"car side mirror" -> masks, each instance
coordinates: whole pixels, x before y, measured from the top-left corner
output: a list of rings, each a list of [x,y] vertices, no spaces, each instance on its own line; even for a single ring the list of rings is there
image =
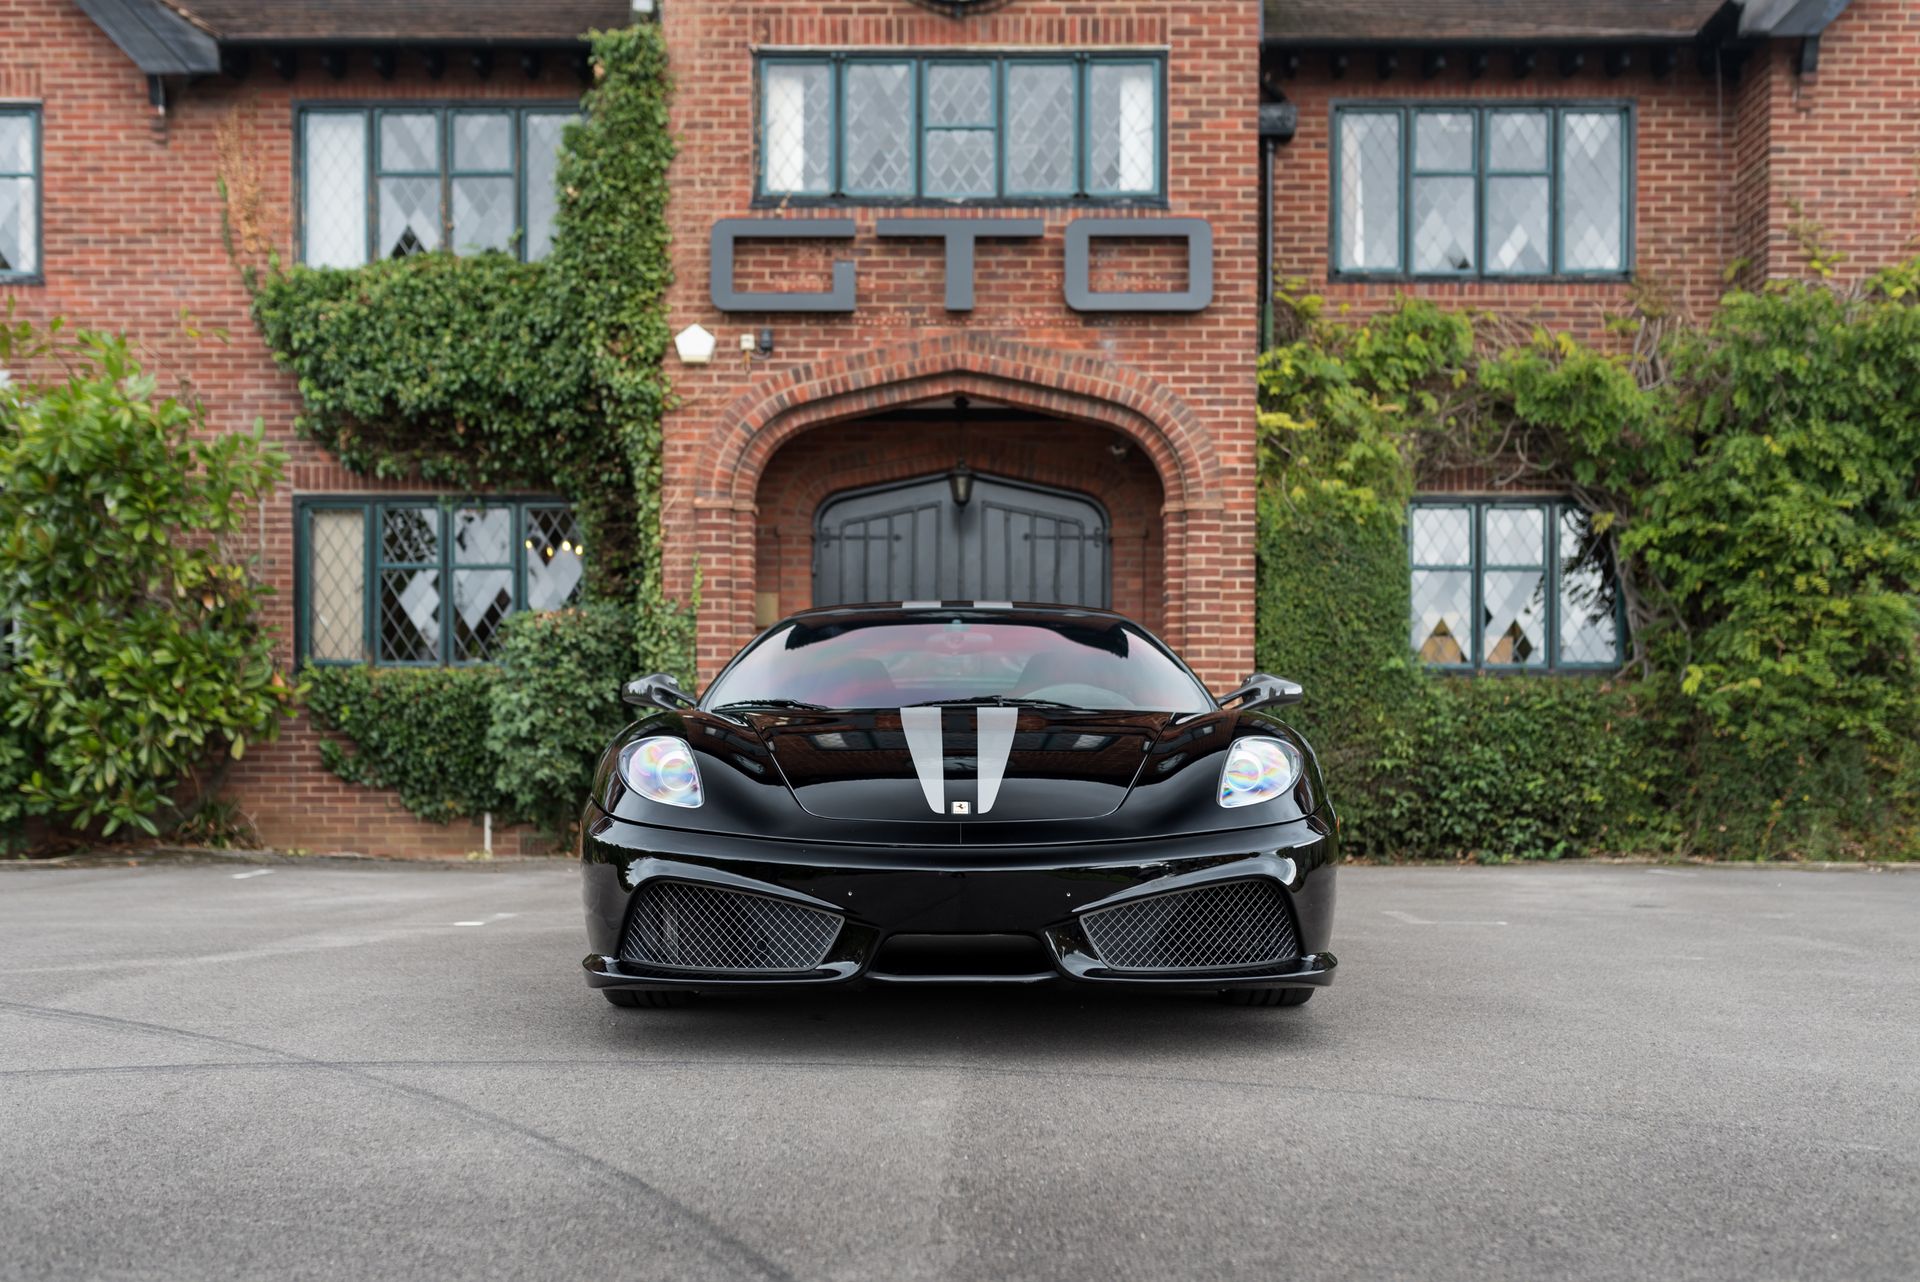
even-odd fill
[[[622,688],[621,697],[623,702],[630,705],[644,707],[648,706],[675,711],[695,706],[695,701],[682,691],[675,676],[665,673],[656,673],[627,682]]]
[[[1265,673],[1254,673],[1248,677],[1241,687],[1221,698],[1219,702],[1224,706],[1241,700],[1240,711],[1246,711],[1258,708],[1300,702],[1304,697],[1303,688],[1296,682]]]

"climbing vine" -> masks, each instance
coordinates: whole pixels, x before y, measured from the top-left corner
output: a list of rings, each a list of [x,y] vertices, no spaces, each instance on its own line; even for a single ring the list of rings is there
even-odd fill
[[[1727,295],[1706,325],[1691,326],[1654,307],[1619,318],[1605,348],[1412,299],[1360,322],[1329,316],[1316,297],[1290,297],[1286,340],[1261,360],[1262,548],[1259,635],[1262,665],[1303,672],[1325,692],[1312,712],[1349,782],[1349,829],[1360,848],[1380,853],[1547,855],[1648,845],[1743,854],[1916,853],[1920,838],[1920,306],[1920,262],[1844,287],[1828,274]],[[1569,491],[1595,513],[1595,536],[1581,552],[1618,580],[1632,644],[1618,678],[1567,702],[1567,679],[1440,679],[1421,671],[1408,655],[1405,505],[1416,477],[1466,464],[1531,489]],[[1312,585],[1329,563],[1340,568],[1337,604]],[[1437,815],[1479,815],[1475,824],[1434,827]]]
[[[570,500],[583,528],[590,599],[625,610],[631,646],[593,651],[607,660],[607,682],[652,668],[687,673],[691,665],[692,605],[668,601],[662,589],[660,554],[661,420],[671,397],[662,361],[669,338],[663,299],[673,277],[666,212],[668,168],[673,155],[665,47],[656,25],[592,34],[592,85],[583,97],[581,120],[567,129],[558,165],[557,231],[547,259],[524,263],[507,254],[422,254],[346,270],[285,266],[270,256],[262,269],[248,252],[261,219],[244,163],[222,164],[231,248],[254,292],[254,318],[276,358],[296,376],[303,404],[297,427],[355,471],[480,492],[506,488],[551,489]],[[501,768],[498,791],[538,817],[555,811],[532,801],[528,779],[544,778],[534,707],[502,696],[475,701],[474,681],[408,684],[408,708],[452,699],[465,709],[514,707],[512,728],[498,727],[495,742],[526,745],[522,770],[511,757]],[[391,683],[343,678],[326,682],[328,723],[352,737]],[[477,791],[423,787],[403,789],[416,811],[440,819],[478,806]],[[373,760],[335,751],[327,763],[346,778],[378,784]]]

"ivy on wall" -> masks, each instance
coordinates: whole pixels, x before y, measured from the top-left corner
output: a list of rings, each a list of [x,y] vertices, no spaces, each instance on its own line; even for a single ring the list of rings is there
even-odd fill
[[[1260,363],[1262,484],[1259,662],[1308,683],[1305,725],[1322,739],[1354,847],[1375,854],[1550,857],[1596,849],[1658,848],[1742,855],[1920,854],[1920,262],[1843,289],[1824,279],[1729,294],[1704,327],[1646,310],[1622,321],[1613,352],[1408,299],[1384,315],[1354,324],[1326,316],[1314,297],[1290,298],[1288,337]],[[1497,468],[1508,479],[1569,491],[1594,511],[1601,538],[1586,552],[1619,572],[1633,648],[1617,680],[1433,677],[1409,656],[1404,508],[1416,475],[1460,462]]]
[[[544,261],[523,263],[505,254],[423,254],[348,270],[269,266],[244,272],[254,287],[254,316],[271,351],[297,377],[304,408],[297,427],[359,473],[412,478],[463,489],[551,489],[572,501],[592,554],[586,568],[595,611],[596,709],[609,734],[620,725],[616,683],[638,671],[665,670],[691,676],[693,607],[668,601],[662,591],[660,555],[661,420],[670,397],[662,360],[670,338],[663,301],[673,275],[665,210],[672,143],[665,47],[657,26],[649,24],[591,35],[593,84],[582,100],[582,120],[567,130],[558,167],[559,204],[553,249]],[[516,814],[554,824],[578,798],[560,798],[550,753],[587,747],[577,732],[563,749],[525,731],[538,714],[512,688],[538,671],[526,662],[484,676],[438,674],[389,680],[389,674],[321,675],[314,711],[360,750],[331,749],[325,763],[349,781],[399,789],[403,802],[422,816],[444,820],[509,803]],[[494,725],[492,708],[515,707],[514,730],[493,736],[502,756],[477,784],[402,758],[458,724],[476,753]],[[605,607],[623,619],[630,645],[605,645]],[[245,174],[222,174],[231,217]],[[380,726],[398,707],[418,733]]]

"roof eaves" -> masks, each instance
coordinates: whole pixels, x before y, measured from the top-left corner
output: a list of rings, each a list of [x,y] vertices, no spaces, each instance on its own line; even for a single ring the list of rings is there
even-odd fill
[[[1851,0],[1747,0],[1741,7],[1739,30],[1741,35],[1773,38],[1818,37],[1848,6]]]
[[[83,12],[147,75],[198,75],[215,73],[220,69],[219,47],[211,34],[159,0],[75,0]]]

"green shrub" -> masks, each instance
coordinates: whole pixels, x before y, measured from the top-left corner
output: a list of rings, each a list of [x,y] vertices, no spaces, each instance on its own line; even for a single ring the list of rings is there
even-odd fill
[[[1430,677],[1408,716],[1382,725],[1376,755],[1354,779],[1342,832],[1361,853],[1488,860],[1558,858],[1608,849],[1640,849],[1650,840],[1649,790],[1666,773],[1656,751],[1647,743],[1632,692],[1611,689],[1591,678]]]
[[[199,406],[160,396],[122,338],[83,332],[54,352],[26,326],[0,325],[0,363],[46,355],[66,368],[63,381],[0,387],[0,608],[17,630],[3,709],[8,732],[0,742],[0,823],[31,815],[110,834],[127,825],[156,834],[216,794],[225,768],[253,743],[274,737],[295,693],[276,667],[259,606],[268,592],[223,542],[244,533],[253,510],[274,489],[283,461],[259,431],[208,436]],[[197,783],[200,796],[184,805],[179,794]]]
[[[320,755],[327,768],[347,782],[395,791],[406,809],[426,819],[443,822],[506,809],[495,782],[499,764],[487,746],[487,733],[499,672],[490,666],[447,668],[309,667],[307,704],[317,724],[349,739],[351,743],[323,742]]]
[[[578,819],[599,753],[632,716],[619,697],[622,683],[641,674],[630,621],[619,608],[603,604],[546,613],[515,616],[508,623],[498,655],[500,667],[485,741],[496,763],[495,786],[509,810],[553,832],[564,831]]]
[[[1322,749],[1352,848],[1373,853],[1526,856],[1628,844],[1747,857],[1920,854],[1920,305],[1920,262],[1844,292],[1822,282],[1772,283],[1762,294],[1730,293],[1704,329],[1650,314],[1615,325],[1631,341],[1610,353],[1543,331],[1514,346],[1500,329],[1414,299],[1358,323],[1327,320],[1313,297],[1290,299],[1286,342],[1261,359],[1261,575],[1256,643],[1261,666],[1301,678],[1309,693],[1300,720]],[[1412,479],[1424,469],[1466,464],[1578,495],[1613,548],[1630,621],[1631,651],[1617,687],[1602,696],[1588,681],[1399,680],[1408,653],[1405,556],[1398,533]]]

